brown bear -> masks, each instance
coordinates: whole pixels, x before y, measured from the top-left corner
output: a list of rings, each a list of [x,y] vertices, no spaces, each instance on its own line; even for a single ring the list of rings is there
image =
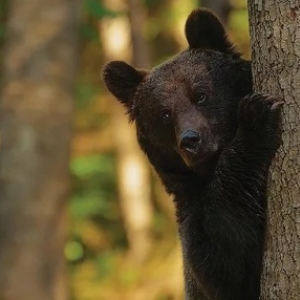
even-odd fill
[[[186,22],[186,34],[189,48],[171,59],[149,71],[139,70],[121,61],[109,62],[104,69],[103,77],[108,90],[124,105],[131,120],[135,122],[138,142],[161,179],[167,191],[174,196],[179,234],[183,253],[186,299],[193,300],[205,299],[222,300],[259,300],[260,278],[265,227],[266,192],[268,171],[272,159],[280,144],[280,115],[281,99],[274,97],[252,93],[251,62],[244,60],[227,38],[225,31],[217,17],[208,10],[198,9],[191,13]]]

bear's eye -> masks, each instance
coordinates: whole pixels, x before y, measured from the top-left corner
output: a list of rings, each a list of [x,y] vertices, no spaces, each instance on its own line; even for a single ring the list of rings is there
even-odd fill
[[[168,112],[163,112],[162,115],[162,119],[164,124],[168,124],[171,123],[171,114]]]
[[[206,101],[208,97],[205,93],[199,93],[196,98],[195,100],[195,104],[198,105],[199,105]]]

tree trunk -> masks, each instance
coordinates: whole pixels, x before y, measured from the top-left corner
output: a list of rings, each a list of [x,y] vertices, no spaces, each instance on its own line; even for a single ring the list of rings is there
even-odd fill
[[[148,163],[137,142],[134,128],[128,124],[128,117],[124,113],[124,109],[119,104],[115,103],[113,118],[113,136],[116,145],[118,164],[118,184],[120,200],[120,205],[125,229],[129,245],[129,258],[136,263],[142,263],[147,256],[151,248],[152,242],[152,234],[153,206],[151,202],[150,171]],[[103,43],[104,51],[107,60],[120,60],[131,61],[136,66],[147,68],[149,63],[148,51],[145,42],[142,37],[141,32],[145,19],[145,10],[140,1],[134,0],[122,1],[129,14],[129,20],[125,15],[109,20],[102,20],[101,36],[105,43]],[[114,1],[110,0],[106,2],[106,6],[113,10],[119,5],[118,0]],[[114,42],[117,35],[118,43]],[[132,48],[127,47],[130,44]]]
[[[132,55],[132,63],[135,67],[140,68],[149,69],[150,65],[149,50],[146,43],[145,38],[143,38],[143,27],[145,23],[146,17],[146,10],[141,0],[127,0],[128,4],[129,13],[129,17],[131,25],[130,27],[131,31]]]
[[[67,291],[65,281],[65,266],[63,252],[66,230],[66,198],[68,190],[68,161],[72,127],[73,93],[77,62],[77,39],[78,3],[73,0],[9,0],[7,27],[3,55],[0,127],[1,133],[0,178],[0,267],[0,299],[7,300],[62,300],[67,299]]]
[[[250,18],[250,26],[252,45],[252,51],[254,82],[255,90],[258,91],[282,96],[286,102],[283,112],[283,144],[273,164],[270,177],[270,187],[268,202],[266,245],[262,278],[261,300],[298,300],[300,293],[300,186],[300,129],[299,125],[300,107],[300,30],[300,5],[298,0],[257,0],[248,2]]]

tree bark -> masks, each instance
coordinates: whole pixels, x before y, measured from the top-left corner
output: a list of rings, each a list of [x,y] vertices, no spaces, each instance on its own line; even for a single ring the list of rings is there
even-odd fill
[[[1,135],[0,178],[0,267],[0,300],[62,300],[67,299],[67,291],[65,281],[65,266],[63,253],[66,231],[65,223],[66,199],[68,188],[68,162],[72,128],[73,94],[76,76],[77,56],[77,38],[78,2],[74,0],[9,0],[9,12],[6,29],[6,36],[3,54],[0,126]]]
[[[300,291],[300,180],[300,129],[299,125],[300,107],[300,30],[300,5],[298,0],[256,0],[248,2],[252,48],[253,71],[255,91],[258,91],[282,96],[286,103],[283,110],[283,144],[273,164],[270,177],[268,206],[266,244],[262,277],[261,300],[294,300],[299,299]]]

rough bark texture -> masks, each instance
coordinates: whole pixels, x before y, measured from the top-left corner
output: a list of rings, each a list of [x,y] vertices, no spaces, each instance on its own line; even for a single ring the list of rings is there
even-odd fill
[[[282,95],[286,103],[283,114],[283,144],[272,167],[270,179],[270,193],[268,201],[268,226],[262,278],[262,294],[261,299],[272,300],[294,300],[299,299],[300,291],[300,186],[300,128],[299,124],[300,110],[300,29],[300,4],[298,0],[257,0],[248,2],[252,45],[253,72],[255,89],[263,92]]]
[[[78,13],[77,0],[9,0],[9,12],[3,56],[0,127],[1,134],[0,179],[0,267],[0,300],[7,300],[62,300],[67,299],[67,295],[64,277],[65,269],[63,250],[65,235],[65,202],[68,189],[68,165],[69,151],[72,129],[73,89],[75,82],[77,59],[76,43]]]

